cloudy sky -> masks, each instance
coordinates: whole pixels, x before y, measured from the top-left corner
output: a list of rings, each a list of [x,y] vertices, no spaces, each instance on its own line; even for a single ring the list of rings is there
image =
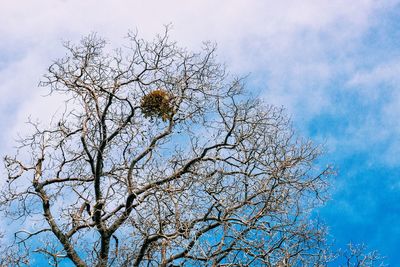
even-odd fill
[[[301,0],[297,1],[243,0],[162,1],[114,0],[60,0],[12,1],[0,0],[0,152],[2,156],[12,149],[17,134],[27,132],[26,121],[29,116],[45,121],[60,104],[57,100],[42,97],[48,90],[36,86],[52,60],[65,55],[61,43],[66,40],[78,41],[82,36],[96,31],[116,47],[123,42],[128,30],[138,30],[140,36],[151,39],[156,33],[162,32],[164,24],[173,23],[172,37],[181,45],[194,50],[201,46],[202,41],[209,40],[217,43],[220,61],[226,63],[231,73],[248,76],[248,89],[256,91],[269,103],[285,107],[299,133],[326,145],[326,154],[321,163],[332,163],[338,171],[331,190],[332,200],[318,212],[327,223],[337,243],[343,245],[350,241],[362,242],[386,255],[391,266],[400,266],[398,251],[400,244],[400,136],[400,0]]]

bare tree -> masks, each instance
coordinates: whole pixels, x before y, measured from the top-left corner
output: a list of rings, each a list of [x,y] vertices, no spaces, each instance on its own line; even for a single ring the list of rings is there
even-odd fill
[[[359,244],[361,245],[349,243],[345,250],[339,250],[337,254],[337,266],[344,267],[351,267],[374,266],[388,266],[384,262],[384,258],[380,256],[377,251],[366,252],[367,250],[365,244]]]
[[[324,249],[325,229],[309,219],[309,211],[323,200],[330,168],[318,169],[315,161],[320,154],[320,149],[307,140],[297,138],[288,119],[281,108],[266,105],[245,93],[243,81],[239,79],[230,79],[223,67],[215,61],[215,47],[207,42],[199,53],[189,52],[168,40],[168,30],[150,43],[138,38],[136,34],[129,34],[128,45],[123,48],[107,52],[106,42],[95,35],[86,36],[79,45],[65,44],[68,54],[51,65],[41,85],[48,87],[52,93],[65,94],[65,111],[48,128],[31,121],[34,131],[30,136],[20,139],[17,154],[4,158],[8,173],[8,183],[2,191],[0,203],[6,214],[14,219],[35,221],[15,233],[14,249],[28,251],[22,260],[32,259],[34,253],[40,253],[47,257],[52,265],[68,259],[78,266],[283,266],[322,264],[329,258]]]

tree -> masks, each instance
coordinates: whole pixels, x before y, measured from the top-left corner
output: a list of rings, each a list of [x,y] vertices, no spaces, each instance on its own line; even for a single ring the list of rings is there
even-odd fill
[[[232,79],[215,59],[215,47],[207,42],[199,53],[189,52],[168,40],[168,30],[151,42],[144,41],[135,34],[129,34],[129,46],[112,51],[107,51],[106,42],[94,34],[84,38],[79,45],[65,44],[69,54],[51,65],[41,85],[49,88],[52,94],[63,94],[66,98],[64,111],[53,124],[44,127],[32,121],[34,132],[29,136],[20,140],[16,156],[6,156],[5,162],[8,173],[8,182],[1,195],[1,205],[7,216],[17,219],[36,221],[15,233],[14,253],[4,254],[3,265],[19,265],[32,259],[34,253],[42,253],[54,265],[68,259],[78,266],[204,266],[238,266],[263,265],[268,266],[323,265],[331,259],[324,246],[325,229],[309,218],[309,211],[323,200],[331,168],[319,169],[315,163],[321,153],[319,147],[306,140],[296,137],[288,119],[281,108],[268,105],[245,93],[243,79]]]

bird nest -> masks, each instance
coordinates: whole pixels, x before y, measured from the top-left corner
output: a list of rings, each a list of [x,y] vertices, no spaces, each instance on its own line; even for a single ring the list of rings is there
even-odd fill
[[[164,90],[160,89],[156,89],[158,90],[154,90],[142,97],[141,102],[141,106],[142,112],[145,117],[156,118],[160,118],[165,121],[171,118],[173,114],[173,109],[171,101],[172,99],[170,94]]]

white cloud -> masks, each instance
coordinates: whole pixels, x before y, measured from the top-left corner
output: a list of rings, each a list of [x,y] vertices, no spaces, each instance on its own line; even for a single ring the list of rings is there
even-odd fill
[[[400,144],[399,140],[400,132],[400,125],[398,115],[400,112],[400,93],[399,89],[400,79],[400,58],[395,58],[387,62],[381,62],[376,65],[366,69],[356,70],[347,83],[348,89],[357,92],[359,96],[368,105],[377,109],[372,115],[372,117],[366,119],[362,126],[353,130],[354,136],[358,136],[360,146],[355,147],[368,149],[368,144],[379,142],[386,142],[384,152],[378,158],[377,162],[385,164],[389,166],[399,166],[398,155],[400,151]],[[364,142],[368,139],[368,143]]]
[[[378,86],[384,84],[392,86],[398,86],[400,79],[399,72],[400,74],[400,58],[395,59],[389,62],[385,62],[373,67],[372,69],[361,71],[357,71],[353,76],[348,82],[349,86],[356,86],[367,89],[369,88]]]

